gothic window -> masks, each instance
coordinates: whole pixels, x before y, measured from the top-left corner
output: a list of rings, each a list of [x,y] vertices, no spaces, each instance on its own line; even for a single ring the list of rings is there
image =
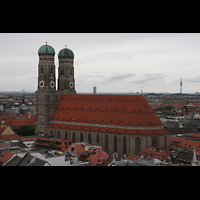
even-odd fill
[[[167,139],[165,135],[164,140],[164,149],[167,149]]]
[[[68,140],[68,133],[69,132],[65,131],[65,139]]]
[[[44,74],[44,69],[42,65],[41,68],[41,74]]]
[[[152,147],[157,147],[157,141],[156,137],[153,137],[152,140]]]
[[[57,138],[60,138],[60,131],[58,131],[57,134]]]
[[[108,135],[106,135],[105,138],[105,151],[108,151]]]
[[[72,137],[72,142],[75,143],[75,132],[73,132]]]
[[[135,140],[135,153],[136,155],[140,153],[141,151],[141,140],[138,136]]]
[[[123,138],[123,154],[127,154],[127,140],[125,136]]]
[[[89,132],[88,137],[88,143],[91,144],[91,134]]]
[[[83,142],[83,133],[81,131],[80,136],[80,142]]]
[[[100,138],[99,134],[97,134],[96,141],[96,143],[100,145]]]
[[[114,139],[114,152],[117,152],[117,136],[115,134]]]
[[[61,69],[61,75],[64,75],[64,71],[65,70]]]

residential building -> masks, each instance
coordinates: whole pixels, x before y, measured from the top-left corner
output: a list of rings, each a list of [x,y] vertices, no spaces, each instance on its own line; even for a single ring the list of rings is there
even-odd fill
[[[171,163],[172,159],[171,160],[171,155],[170,151],[167,150],[162,148],[150,147],[148,147],[142,151],[137,155],[140,156],[143,158],[155,158],[163,162],[170,163]]]
[[[5,125],[0,125],[0,140],[3,141],[8,141],[15,140],[22,141],[20,136],[15,133],[9,126]]]
[[[104,165],[109,156],[109,155],[104,152],[101,148],[90,147],[87,151],[82,152],[78,157],[78,158],[80,161],[85,162],[89,161],[89,166],[100,166]]]
[[[11,159],[13,158],[14,154],[9,151],[8,151],[4,149],[0,149],[0,166],[1,166],[6,163]]]
[[[141,158],[137,160],[131,160],[127,159],[120,161],[113,162],[108,165],[109,166],[173,166],[167,163],[163,163],[161,162],[157,159],[152,158],[144,159]]]
[[[27,153],[22,157],[20,157],[16,155],[14,157],[4,164],[2,165],[5,166],[50,166],[50,165],[47,161],[43,160],[42,160]]]
[[[69,140],[65,140],[50,138],[45,138],[41,137],[36,139],[34,143],[33,142],[32,148],[39,148],[53,150],[64,151],[72,144],[74,144]]]

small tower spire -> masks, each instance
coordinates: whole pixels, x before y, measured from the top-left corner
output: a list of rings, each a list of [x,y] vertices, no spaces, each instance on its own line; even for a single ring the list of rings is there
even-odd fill
[[[182,94],[182,77],[181,75],[180,86],[180,94]]]
[[[47,46],[47,42],[46,40],[46,44]]]

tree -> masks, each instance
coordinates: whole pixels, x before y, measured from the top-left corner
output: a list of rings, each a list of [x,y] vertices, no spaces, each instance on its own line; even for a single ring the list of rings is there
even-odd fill
[[[20,126],[12,131],[16,132],[15,133],[21,136],[30,136],[35,135],[35,130],[33,126],[31,125],[22,125],[24,126]]]

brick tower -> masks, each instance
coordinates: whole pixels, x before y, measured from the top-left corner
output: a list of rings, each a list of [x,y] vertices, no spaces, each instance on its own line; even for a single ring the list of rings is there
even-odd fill
[[[61,49],[59,52],[58,57],[59,61],[58,74],[58,90],[60,94],[74,94],[76,93],[75,88],[74,69],[74,65],[73,67],[74,61],[74,55],[73,51],[69,49],[65,46],[65,48]]]
[[[57,105],[58,101],[58,97],[56,89],[55,67],[54,59],[55,53],[53,47],[49,46],[46,41],[46,45],[41,46],[38,51],[39,58],[38,73],[38,89],[36,92],[36,113],[35,130],[36,128],[35,134],[39,136],[47,136],[47,129],[50,123],[50,121],[53,115]]]

